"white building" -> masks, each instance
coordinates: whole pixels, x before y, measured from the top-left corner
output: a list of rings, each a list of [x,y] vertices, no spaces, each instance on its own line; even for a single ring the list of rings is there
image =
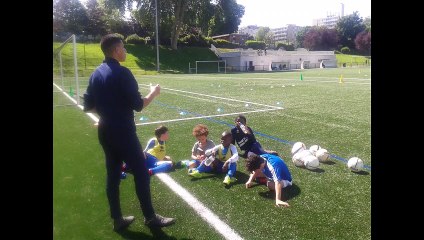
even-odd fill
[[[296,43],[296,35],[298,31],[299,31],[301,27],[293,24],[288,24],[284,27],[271,29],[274,35],[274,41],[277,42],[285,42],[289,44],[293,44]]]
[[[313,26],[324,26],[330,29],[332,29],[336,27],[338,20],[339,22],[340,16],[338,15],[329,15],[325,18],[314,19],[313,22]]]
[[[248,26],[240,28],[238,31],[238,33],[243,34],[247,34],[253,37],[255,37],[260,27],[259,27],[256,25],[248,25]]]
[[[302,69],[314,68],[337,67],[337,60],[334,51],[294,51],[272,50],[255,50],[251,49],[245,50],[241,49],[237,51],[221,53],[213,44],[210,49],[216,53],[220,60],[226,60],[227,71],[272,71],[279,70]]]
[[[336,27],[337,23],[338,22],[340,18],[344,17],[344,5],[345,4],[341,3],[341,11],[340,15],[339,13],[328,14],[327,12],[327,17],[325,18],[313,19],[313,26],[324,26],[331,29]]]

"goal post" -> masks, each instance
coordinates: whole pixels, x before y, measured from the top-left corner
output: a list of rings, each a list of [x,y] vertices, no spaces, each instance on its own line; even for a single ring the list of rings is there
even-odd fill
[[[78,69],[76,41],[76,37],[73,33],[69,38],[64,41],[60,46],[54,49],[53,54],[53,106],[73,105],[74,104],[69,102],[69,99],[65,100],[67,98],[71,97],[78,106],[80,103],[80,89],[78,75]]]
[[[193,67],[189,62],[189,73],[191,73],[193,72],[197,74],[198,73],[226,73],[226,60],[213,60],[209,61],[195,61],[195,65]]]

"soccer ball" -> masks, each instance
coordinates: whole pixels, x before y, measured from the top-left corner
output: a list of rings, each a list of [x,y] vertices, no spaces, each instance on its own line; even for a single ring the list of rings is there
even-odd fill
[[[318,158],[313,155],[312,156],[312,152],[311,154],[304,157],[304,165],[307,169],[312,170],[314,170],[318,168],[319,166],[319,162]]]
[[[304,160],[306,156],[312,155],[312,153],[308,150],[304,149],[300,149],[297,153],[294,154],[292,158],[292,162],[293,162],[295,166],[299,167],[303,167],[304,165]]]
[[[320,162],[324,162],[328,161],[329,157],[330,157],[329,154],[327,150],[323,148],[320,148],[315,154],[315,155],[318,159]]]
[[[352,171],[356,172],[360,172],[364,166],[363,162],[360,158],[356,157],[353,157],[348,160],[347,167]]]
[[[322,148],[318,145],[312,145],[309,149],[314,156],[316,156],[316,152],[320,149]]]
[[[304,161],[305,157],[313,154],[308,150],[305,149],[301,150],[292,156],[292,161],[296,167],[301,167],[305,166]]]
[[[306,148],[305,144],[301,142],[296,142],[293,146],[291,151],[292,155],[293,155],[301,151],[301,150],[305,150]]]

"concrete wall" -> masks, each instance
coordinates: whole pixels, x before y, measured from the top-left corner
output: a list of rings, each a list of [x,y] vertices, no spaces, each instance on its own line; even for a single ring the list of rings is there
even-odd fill
[[[249,50],[241,50],[234,52],[219,53],[219,57],[227,62],[227,67],[235,71],[245,71],[249,70],[249,64],[250,60],[255,69],[250,68],[250,70],[259,71],[266,71],[279,70],[274,67],[282,63],[287,64],[286,69],[315,68],[323,67],[321,62],[324,62],[324,67],[337,67],[337,63],[335,55],[333,51],[293,51],[269,50],[260,52],[251,49]]]

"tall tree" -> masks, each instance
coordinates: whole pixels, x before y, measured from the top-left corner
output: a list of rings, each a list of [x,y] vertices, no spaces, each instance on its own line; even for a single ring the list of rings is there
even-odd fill
[[[371,32],[371,19],[372,18],[368,17],[366,18],[365,18],[364,22],[363,22],[365,26],[366,29],[364,29],[368,32]]]
[[[357,34],[365,30],[365,26],[362,19],[359,15],[358,12],[354,12],[353,14],[346,16],[342,18],[337,22],[336,29],[338,33],[339,39],[339,43],[344,47],[350,47],[348,48],[353,49],[355,48],[355,44],[354,40]]]
[[[308,50],[317,51],[325,51],[332,50],[336,49],[338,41],[337,33],[335,29],[330,29],[326,27],[312,27],[305,35],[303,43],[304,47],[308,49]]]
[[[355,39],[355,46],[358,51],[363,54],[367,54],[367,55],[371,54],[371,32],[369,32],[365,30],[357,35]]]
[[[173,0],[174,10],[174,20],[172,25],[171,40],[171,48],[175,50],[177,49],[177,45],[179,36],[183,28],[184,22],[184,15],[186,11],[184,10],[186,9],[189,2],[188,0]]]
[[[218,0],[212,2],[216,3],[215,5],[215,12],[213,16],[209,22],[210,26],[209,27],[209,35],[218,35],[232,33],[237,32],[239,26],[241,22],[241,18],[243,17],[245,10],[244,5],[237,4],[236,0]]]
[[[310,26],[307,26],[303,27],[297,32],[296,37],[296,48],[302,48],[306,47],[304,45],[304,41],[306,33],[313,27]]]
[[[180,34],[193,27],[200,29],[204,32],[209,29],[208,33],[212,35],[223,33],[231,33],[237,31],[239,25],[244,12],[244,7],[236,3],[236,0],[217,0],[213,1],[209,0],[157,0],[158,5],[158,13],[160,20],[160,25],[159,29],[161,41],[170,39],[170,44],[173,49],[177,49],[177,44]],[[131,9],[132,3],[137,2],[138,9],[134,16],[140,23],[143,27],[145,26],[153,32],[155,20],[155,0],[104,0],[107,8],[119,9],[122,13],[126,9]],[[214,25],[211,27],[211,22]],[[215,8],[212,7],[214,3]]]
[[[88,23],[88,19],[86,11],[82,3],[78,0],[55,0],[53,3],[53,21],[54,31],[65,32],[70,32],[76,34],[81,34],[85,29]]]
[[[241,22],[241,18],[243,17],[245,10],[244,6],[243,5],[237,4],[236,0],[219,0],[218,5],[222,8],[224,17],[223,21],[224,23],[224,29],[222,29],[223,33],[232,33],[237,32],[239,26]]]
[[[88,0],[86,4],[87,10],[86,9],[89,22],[88,20],[88,24],[86,27],[86,34],[97,35],[102,35],[106,34],[107,30],[106,13],[105,13],[103,8],[101,8],[97,0]]]
[[[270,28],[268,27],[260,27],[257,32],[255,38],[256,41],[265,41],[267,35],[270,31]]]

